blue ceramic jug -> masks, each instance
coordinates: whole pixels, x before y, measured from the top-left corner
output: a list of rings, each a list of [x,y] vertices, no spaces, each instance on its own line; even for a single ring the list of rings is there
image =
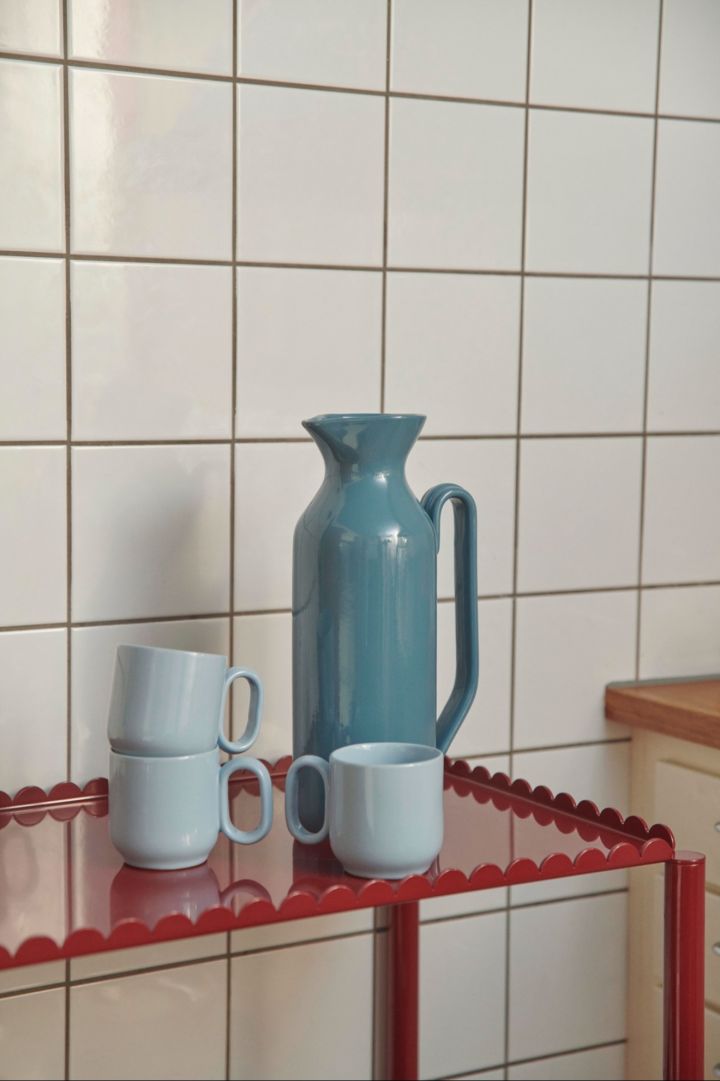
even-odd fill
[[[327,759],[334,749],[356,742],[397,741],[436,746],[445,752],[472,704],[478,682],[476,512],[473,496],[456,485],[442,484],[430,489],[419,503],[405,478],[405,461],[425,421],[422,415],[338,414],[319,416],[303,422],[323,454],[326,472],[322,486],[295,526],[293,564],[293,755],[315,754]],[[457,668],[454,689],[436,720],[436,651],[437,556],[441,509],[449,499],[454,504]],[[322,795],[318,780],[310,771],[303,771],[300,789],[300,815],[306,827],[316,829],[321,819]]]

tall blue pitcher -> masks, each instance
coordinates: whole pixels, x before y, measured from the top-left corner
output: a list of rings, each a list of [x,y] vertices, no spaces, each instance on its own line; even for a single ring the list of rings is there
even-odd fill
[[[293,755],[311,753],[327,758],[336,747],[364,741],[407,741],[448,749],[475,696],[478,678],[476,511],[473,497],[459,485],[443,484],[431,488],[419,502],[409,488],[404,465],[425,421],[422,415],[338,414],[321,416],[302,422],[320,448],[325,464],[325,480],[295,527],[293,562]],[[437,572],[441,510],[448,499],[454,503],[457,673],[451,696],[436,720]],[[301,784],[300,814],[308,828],[317,828],[323,799],[315,775],[307,770]]]

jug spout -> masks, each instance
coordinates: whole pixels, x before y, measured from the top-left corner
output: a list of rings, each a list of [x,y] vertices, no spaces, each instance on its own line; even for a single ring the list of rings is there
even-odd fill
[[[327,467],[335,465],[355,467],[362,471],[381,472],[401,469],[425,422],[425,416],[412,414],[396,414],[349,413],[345,414],[324,414],[303,421],[303,426],[312,436],[322,453]]]

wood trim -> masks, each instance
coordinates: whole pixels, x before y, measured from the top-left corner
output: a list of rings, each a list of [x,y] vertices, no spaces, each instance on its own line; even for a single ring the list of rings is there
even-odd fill
[[[652,681],[608,686],[605,693],[605,714],[608,719],[632,726],[650,730],[681,739],[720,749],[720,678],[677,680],[665,682]]]

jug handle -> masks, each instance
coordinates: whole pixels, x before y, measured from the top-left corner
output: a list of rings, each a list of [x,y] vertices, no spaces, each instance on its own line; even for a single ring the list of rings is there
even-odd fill
[[[436,739],[437,747],[446,753],[474,699],[478,683],[477,569],[477,521],[476,506],[472,495],[461,487],[453,484],[440,484],[430,489],[423,497],[420,503],[432,521],[436,539],[436,552],[440,546],[440,522],[442,509],[449,499],[453,504],[455,532],[454,551],[455,586],[456,671],[453,689],[438,719]]]

